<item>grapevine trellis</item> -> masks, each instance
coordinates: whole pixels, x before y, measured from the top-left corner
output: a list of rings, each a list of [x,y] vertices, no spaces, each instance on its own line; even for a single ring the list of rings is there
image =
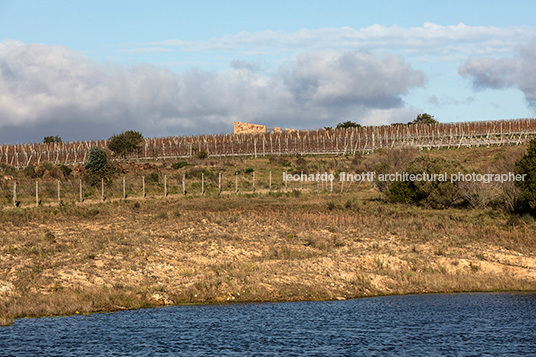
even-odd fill
[[[342,129],[297,131],[278,133],[205,135],[195,136],[180,136],[144,139],[140,152],[129,157],[138,159],[165,158],[184,158],[193,157],[203,151],[212,156],[256,156],[298,154],[306,155],[313,154],[340,154],[349,155],[361,152],[368,152],[384,148],[407,146],[430,149],[435,148],[454,148],[480,146],[521,144],[536,136],[536,119],[519,119],[495,121],[426,124],[418,125],[389,125]],[[0,162],[20,168],[45,162],[70,165],[87,162],[90,147],[99,147],[109,152],[106,140],[94,141],[0,145]]]

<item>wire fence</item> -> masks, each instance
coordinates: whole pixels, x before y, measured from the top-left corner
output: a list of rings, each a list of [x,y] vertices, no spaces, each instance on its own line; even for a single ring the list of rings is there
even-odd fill
[[[422,148],[451,148],[522,144],[536,136],[536,119],[518,119],[494,121],[426,124],[416,125],[399,125],[371,126],[356,128],[253,134],[230,134],[152,138],[144,139],[140,152],[127,157],[133,159],[189,158],[204,152],[211,156],[256,156],[299,154],[305,155],[318,154],[355,154],[359,152],[369,152],[384,148],[411,146]],[[6,164],[21,168],[46,162],[69,165],[79,164],[87,161],[90,148],[95,146],[103,149],[109,153],[106,140],[77,142],[0,145],[0,164]]]
[[[362,183],[344,182],[337,179],[335,175],[326,175],[318,179],[308,180],[306,174],[290,174],[286,171],[278,172],[269,171],[259,178],[255,172],[244,174],[204,173],[194,177],[188,177],[186,173],[169,175],[162,175],[156,178],[152,176],[123,176],[111,181],[101,180],[100,184],[91,185],[80,178],[72,177],[54,180],[15,180],[2,184],[0,188],[0,207],[62,206],[61,205],[107,202],[120,200],[155,199],[165,199],[169,197],[195,197],[240,194],[269,193],[280,193],[302,191],[321,193],[345,193],[359,189]],[[306,177],[303,179],[288,179],[292,176]],[[369,181],[365,182],[363,187],[370,185]]]

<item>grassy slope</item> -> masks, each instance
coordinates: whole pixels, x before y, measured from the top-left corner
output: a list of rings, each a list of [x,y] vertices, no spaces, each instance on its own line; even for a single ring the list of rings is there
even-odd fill
[[[0,212],[0,316],[5,322],[14,317],[80,313],[179,303],[242,301],[272,301],[334,299],[391,294],[469,291],[536,290],[536,224],[530,219],[513,220],[507,214],[480,210],[436,210],[383,203],[374,191],[363,190],[344,194],[293,192],[284,193],[228,194],[221,197],[209,193],[207,197],[173,196],[168,199],[133,199],[102,204],[66,205],[62,207],[47,206],[37,208],[5,209]],[[480,149],[478,156],[471,150],[435,151],[431,155],[468,159],[466,165],[482,166],[496,156],[498,148]],[[225,161],[217,170],[228,167],[238,171],[252,166],[265,186],[267,170],[282,166],[264,159]],[[309,167],[347,169],[352,159],[336,158],[307,158]]]

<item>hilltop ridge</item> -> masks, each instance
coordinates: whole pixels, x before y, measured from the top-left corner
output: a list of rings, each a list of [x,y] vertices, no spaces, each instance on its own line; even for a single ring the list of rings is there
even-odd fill
[[[191,158],[204,151],[210,156],[256,156],[299,154],[303,155],[342,154],[355,154],[359,152],[369,152],[384,148],[411,146],[422,148],[452,148],[499,145],[523,144],[536,135],[536,119],[517,119],[492,121],[426,124],[370,126],[341,129],[324,129],[248,134],[228,134],[150,138],[144,139],[140,153],[126,157],[132,159],[154,159]],[[60,164],[72,165],[85,162],[90,148],[94,146],[107,150],[106,140],[91,141],[0,145],[0,163],[22,168],[32,165],[38,165],[44,161]]]

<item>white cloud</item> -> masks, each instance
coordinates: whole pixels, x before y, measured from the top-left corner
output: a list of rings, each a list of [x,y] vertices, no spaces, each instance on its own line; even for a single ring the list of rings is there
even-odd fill
[[[316,128],[346,120],[374,122],[374,117],[383,118],[378,124],[390,119],[397,121],[397,113],[407,114],[403,97],[411,88],[422,86],[425,80],[424,73],[415,70],[401,58],[393,55],[375,56],[365,52],[349,51],[343,52],[327,51],[305,52],[273,73],[263,73],[255,63],[235,60],[226,71],[212,72],[197,70],[176,73],[164,68],[148,65],[129,67],[97,63],[79,53],[64,47],[5,41],[0,43],[0,141],[15,141],[40,140],[45,135],[59,135],[67,139],[105,138],[122,130],[134,129],[150,136],[229,132],[235,119],[294,128]]]
[[[533,41],[526,46],[517,49],[514,56],[509,58],[489,58],[471,59],[465,62],[458,70],[459,74],[472,80],[473,85],[476,89],[485,88],[501,89],[502,88],[517,88],[523,92],[529,105],[536,109],[536,63],[533,58],[536,58],[536,41]]]
[[[391,55],[387,55],[380,58],[366,53],[354,52],[346,52],[341,54],[336,52],[317,52],[303,54],[288,68],[282,74],[284,80],[295,100],[301,104],[326,107],[334,107],[343,108],[347,106],[363,106],[371,108],[389,108],[398,107],[403,105],[401,95],[406,94],[410,87],[423,86],[425,78],[423,72],[415,71],[398,57]]]
[[[170,48],[162,47],[156,47],[150,46],[152,47],[137,47],[125,49],[121,50],[121,52],[136,54],[147,54],[164,53],[173,52],[174,50]]]
[[[438,108],[448,106],[455,106],[469,104],[475,102],[475,98],[471,96],[464,98],[459,99],[455,98],[449,96],[440,98],[435,95],[433,95],[428,98],[428,103]]]
[[[231,67],[235,69],[245,69],[253,71],[258,72],[262,69],[261,68],[260,64],[252,61],[240,60],[236,59],[232,61],[231,62]]]
[[[403,28],[396,25],[392,26],[375,25],[357,29],[350,27],[310,29],[303,29],[292,32],[274,31],[268,30],[260,32],[241,32],[203,40],[168,40],[142,44],[148,46],[177,48],[183,51],[199,51],[218,50],[239,51],[261,53],[293,53],[297,51],[334,49],[339,50],[375,50],[400,53],[406,56],[414,56],[424,60],[441,58],[445,60],[463,60],[469,55],[490,55],[511,53],[520,41],[528,41],[536,36],[536,28],[524,26],[502,28],[490,26],[470,26],[463,24],[444,26],[427,22],[419,27]]]

